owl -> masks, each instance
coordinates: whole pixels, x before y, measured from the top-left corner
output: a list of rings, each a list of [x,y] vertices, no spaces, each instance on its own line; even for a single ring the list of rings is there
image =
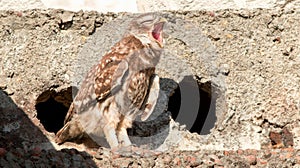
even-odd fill
[[[163,50],[163,30],[166,20],[152,13],[140,15],[131,21],[127,32],[120,41],[116,43],[88,73],[82,83],[77,94],[72,103],[65,119],[65,125],[56,133],[55,141],[59,144],[82,137],[84,134],[88,134],[96,143],[99,137],[104,137],[111,148],[117,148],[123,146],[130,146],[131,142],[127,133],[127,128],[131,127],[134,120],[138,117],[143,121],[147,119],[153,111],[157,101],[159,92],[159,78],[155,73],[155,67],[158,63]]]

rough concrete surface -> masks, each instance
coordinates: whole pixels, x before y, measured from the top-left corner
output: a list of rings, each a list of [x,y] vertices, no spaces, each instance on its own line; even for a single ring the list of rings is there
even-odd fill
[[[170,10],[180,10],[184,11],[199,10],[209,10],[232,9],[244,9],[267,8],[272,8],[285,6],[285,8],[293,8],[300,5],[299,1],[291,0],[267,0],[263,1],[259,0],[213,0],[209,1],[203,0],[170,0],[166,1],[162,0],[129,0],[125,1],[121,0],[76,0],[77,1],[67,0],[62,1],[60,0],[0,0],[0,10],[15,10],[38,9],[62,9],[71,11],[90,10],[101,12],[148,12]]]
[[[50,101],[63,104],[63,108],[67,108],[72,100],[72,86],[77,87],[85,72],[110,46],[120,38],[132,14],[121,13],[73,12],[55,10],[0,11],[0,39],[0,103],[1,121],[0,162],[3,167],[13,164],[27,167],[49,165],[61,167],[101,167],[105,166],[118,167],[179,167],[188,166],[192,167],[217,166],[234,167],[267,166],[288,167],[300,165],[299,149],[300,145],[299,123],[300,103],[300,47],[299,35],[300,31],[300,8],[280,9],[282,8],[271,9],[196,11],[172,11],[160,13],[170,21],[166,31],[165,61],[163,58],[158,73],[162,79],[162,89],[167,98],[161,100],[166,102],[176,87],[176,83],[184,81],[184,77],[191,75],[197,82],[202,91],[209,93],[207,98],[214,100],[216,122],[208,135],[200,135],[187,131],[181,123],[173,120],[161,119],[168,126],[167,132],[162,132],[163,141],[156,145],[153,139],[148,141],[164,152],[157,156],[141,157],[123,157],[114,155],[104,148],[89,148],[84,145],[70,142],[60,147],[53,142],[54,131],[47,131],[44,120],[38,117],[44,111],[51,115],[61,115],[60,110],[51,108],[42,103]],[[136,130],[132,134],[150,134],[137,124]],[[170,113],[163,112],[163,117],[168,118]],[[183,111],[188,117],[192,111]],[[40,105],[46,106],[38,111]],[[62,148],[73,148],[78,149],[61,149]]]
[[[158,0],[137,0],[137,6],[139,11],[149,12],[152,11],[173,10],[181,10],[185,11],[200,10],[210,10],[231,9],[244,9],[265,8],[274,8],[274,7],[283,5],[283,4],[288,1],[284,0],[267,0],[263,1],[257,0],[213,0],[209,1],[201,0],[170,0],[166,1]]]

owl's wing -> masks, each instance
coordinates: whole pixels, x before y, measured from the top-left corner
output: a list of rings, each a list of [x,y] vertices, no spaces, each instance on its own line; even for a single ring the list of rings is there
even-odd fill
[[[125,60],[121,59],[113,61],[110,57],[104,57],[99,64],[93,66],[83,81],[79,90],[68,113],[65,122],[69,121],[72,117],[74,112],[78,114],[88,111],[92,107],[96,106],[96,103],[103,101],[114,93],[118,91],[122,85],[122,81],[123,82],[128,70],[128,64]]]
[[[77,94],[73,101],[72,105],[71,105],[65,120],[65,122],[70,121],[74,114],[79,114],[84,111],[86,111],[91,107],[95,105],[97,101],[96,100],[95,90],[94,85],[94,81],[96,74],[98,65],[94,65],[87,74],[82,82]]]
[[[128,64],[126,60],[123,60],[119,61],[115,61],[108,63],[104,69],[103,67],[102,72],[96,75],[94,87],[97,101],[101,101],[100,102],[104,100],[115,93],[119,90],[120,90],[128,74]]]
[[[153,75],[151,79],[150,85],[150,89],[149,89],[147,98],[145,103],[144,104],[144,110],[142,114],[141,115],[141,120],[144,121],[151,115],[156,105],[158,99],[160,86],[159,85],[159,77],[157,75]]]
[[[90,133],[90,135],[100,135],[102,131],[99,131],[99,125],[101,118],[90,120],[92,118],[99,116],[99,111],[97,103],[104,100],[109,96],[118,91],[121,87],[123,83],[125,77],[126,72],[128,72],[128,65],[126,61],[121,59],[119,60],[112,59],[108,56],[103,58],[98,65],[93,66],[83,81],[79,90],[74,100],[69,109],[64,121],[65,125],[56,135],[56,142],[61,143],[69,139],[81,136],[83,131]]]

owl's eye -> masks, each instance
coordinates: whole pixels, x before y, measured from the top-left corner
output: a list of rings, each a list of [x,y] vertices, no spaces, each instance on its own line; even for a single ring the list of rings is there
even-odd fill
[[[143,21],[141,24],[147,25],[151,25],[153,22],[153,20],[145,20],[147,21]]]

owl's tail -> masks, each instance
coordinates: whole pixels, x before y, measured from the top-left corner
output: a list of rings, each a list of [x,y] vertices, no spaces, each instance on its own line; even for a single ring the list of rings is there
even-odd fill
[[[64,127],[59,130],[56,135],[55,140],[56,143],[61,144],[67,141],[73,140],[75,139],[79,139],[84,135],[84,131],[80,123],[74,118],[71,119],[71,120],[64,125]]]

